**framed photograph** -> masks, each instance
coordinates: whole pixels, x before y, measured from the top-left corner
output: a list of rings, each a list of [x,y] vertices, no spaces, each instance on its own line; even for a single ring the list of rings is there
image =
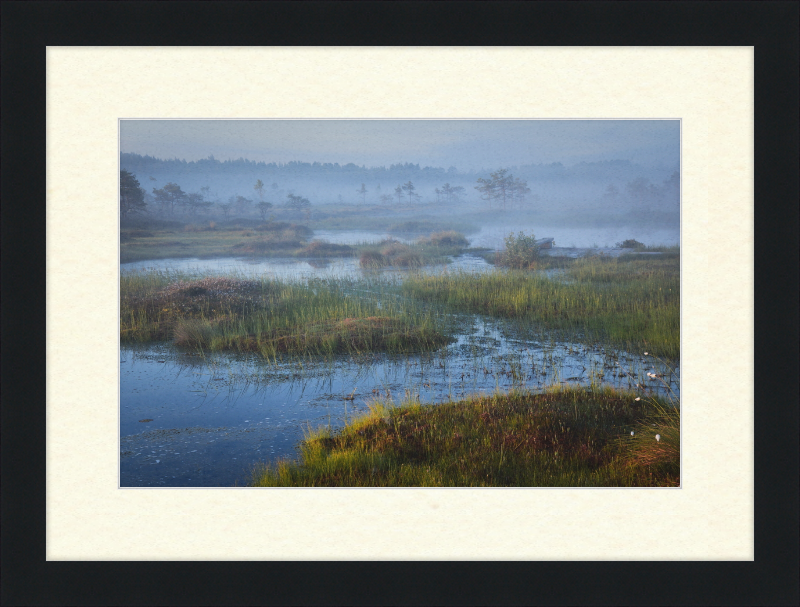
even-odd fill
[[[582,571],[595,594],[623,603],[730,602],[734,595],[768,603],[790,602],[797,550],[777,529],[794,531],[792,491],[755,493],[762,482],[789,487],[797,466],[770,471],[753,458],[756,447],[786,458],[788,411],[757,407],[752,333],[754,288],[754,219],[766,217],[754,203],[753,97],[760,58],[752,34],[711,47],[698,32],[680,46],[651,46],[634,35],[629,46],[463,46],[294,46],[282,38],[275,46],[207,46],[137,45],[133,37],[65,37],[63,27],[86,13],[60,13],[58,37],[15,38],[18,49],[38,49],[33,62],[47,85],[31,108],[3,96],[20,121],[46,110],[46,190],[34,171],[35,193],[46,199],[46,253],[29,259],[46,271],[46,409],[41,375],[32,377],[28,389],[40,390],[41,408],[5,416],[19,389],[4,390],[4,426],[46,428],[41,450],[28,464],[43,480],[37,543],[25,551],[22,530],[36,529],[18,496],[11,514],[27,523],[14,530],[4,523],[3,568],[28,580],[36,570],[59,583],[11,586],[19,602],[65,600],[67,572],[90,561],[93,571],[125,565],[153,576],[116,583],[128,603],[159,595],[162,603],[223,601],[222,590],[256,571],[300,583],[315,562],[325,580],[341,576],[328,591],[279,587],[264,603],[318,602],[344,596],[356,570],[383,578],[388,569],[351,561],[386,561],[417,584],[392,581],[367,595],[412,603],[414,587],[437,603],[428,575],[475,588],[485,575],[509,584],[511,595],[492,582],[471,594],[486,603],[591,603],[593,599],[565,582]],[[305,474],[275,463],[303,441],[312,449],[346,449],[336,437],[412,442],[434,432],[422,404],[442,404],[560,384],[562,394],[625,392],[616,361],[641,391],[618,403],[632,412],[603,445],[631,457],[654,412],[636,418],[638,398],[664,406],[668,388],[680,391],[679,439],[657,426],[647,447],[680,447],[657,463],[664,476],[625,490],[608,481],[588,491],[576,481],[510,482],[506,467],[532,436],[513,424],[490,436],[471,435],[454,425],[447,428],[448,453],[467,455],[458,442],[487,438],[481,481],[460,462],[453,462],[451,488],[423,486],[443,475],[374,454],[334,473],[324,488],[241,488]],[[528,302],[516,336],[508,315],[479,312],[465,303],[493,275],[538,277],[542,285],[601,285],[602,273],[623,264],[680,286],[679,366],[667,331],[652,365],[649,345],[627,361],[610,355],[639,324],[626,316],[615,343],[585,337],[592,327]],[[770,316],[796,332],[796,315],[775,271],[759,265],[760,286],[787,304]],[[783,198],[797,199],[778,170],[798,152],[789,142],[765,173]],[[4,330],[4,386],[10,370],[7,344],[19,344],[18,361],[34,359],[19,329]],[[169,574],[185,564],[189,561],[200,582],[182,595],[170,587]],[[785,212],[770,252],[796,243],[795,211]],[[217,259],[221,273],[181,265],[147,266],[155,260]],[[4,141],[4,196],[23,193],[24,180],[11,170]],[[588,130],[581,136],[529,129],[578,119]],[[601,231],[625,214],[638,215],[640,230]],[[570,458],[592,457],[592,432],[570,447]],[[237,135],[207,130],[209,119],[250,127]],[[287,129],[320,121],[316,132],[258,132],[265,125]],[[776,428],[772,448],[756,430],[754,416]],[[642,588],[665,571],[677,573],[681,583]],[[313,294],[343,313],[317,316],[324,303],[301,309]],[[344,120],[356,127],[347,137],[320,134]],[[563,579],[561,589],[534,591],[531,580]],[[23,444],[4,431],[4,477],[9,479],[7,449]],[[767,121],[765,137],[798,130],[796,120],[776,129]],[[593,170],[625,159],[615,180]],[[601,232],[558,234],[558,219],[568,217],[572,228]],[[651,127],[650,136],[621,135],[630,124]],[[202,125],[203,142],[172,129]],[[447,133],[455,123],[498,133]],[[680,260],[679,276],[656,275],[674,258]],[[564,458],[552,432],[543,453]],[[582,260],[550,255],[561,248],[581,250]],[[759,533],[773,550],[765,561],[756,550]],[[379,287],[378,295],[355,296],[344,288]],[[499,426],[488,409],[476,412],[484,427]],[[357,468],[367,482],[343,481],[343,471]],[[197,17],[210,26],[214,9],[203,3]],[[464,273],[442,271],[442,263],[473,265]],[[8,269],[23,258],[4,253],[4,288]],[[134,15],[131,3],[99,14]],[[680,185],[680,222],[674,220],[675,183]],[[375,128],[416,127],[391,137]],[[17,11],[18,23],[38,24],[36,16]],[[273,17],[297,21],[282,4]],[[10,548],[18,550],[16,569],[7,569]],[[558,278],[586,267],[574,284]],[[372,232],[368,237],[337,238],[346,231]],[[777,26],[788,16],[759,12]],[[331,21],[324,4],[311,20]],[[613,126],[603,135],[587,135],[598,124]],[[15,90],[25,90],[21,73],[12,72]],[[768,94],[780,116],[793,114]],[[37,148],[21,148],[30,167]],[[360,140],[370,155],[346,149]],[[762,366],[759,383],[776,376]],[[384,166],[387,179],[367,176]],[[725,586],[732,572],[743,584]]]

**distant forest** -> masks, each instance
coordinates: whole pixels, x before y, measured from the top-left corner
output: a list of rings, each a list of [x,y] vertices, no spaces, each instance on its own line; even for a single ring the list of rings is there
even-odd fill
[[[309,198],[313,204],[389,204],[396,189],[403,184],[413,182],[421,203],[433,203],[447,199],[441,195],[444,186],[462,189],[457,201],[478,203],[481,197],[475,188],[478,179],[485,178],[501,167],[492,167],[479,171],[460,171],[455,167],[444,168],[405,163],[373,167],[334,163],[307,162],[265,163],[240,158],[236,160],[218,160],[212,156],[199,160],[163,159],[131,153],[121,153],[119,166],[136,177],[149,198],[154,188],[162,188],[170,182],[179,184],[185,192],[205,192],[210,199],[225,200],[232,196],[254,197],[253,185],[259,179],[265,184],[263,192],[264,199],[276,204],[284,204],[291,194]],[[551,200],[564,199],[594,201],[647,197],[649,201],[677,209],[678,167],[664,168],[648,168],[623,159],[597,162],[581,162],[568,167],[559,162],[504,167],[517,178],[527,182],[533,200]]]

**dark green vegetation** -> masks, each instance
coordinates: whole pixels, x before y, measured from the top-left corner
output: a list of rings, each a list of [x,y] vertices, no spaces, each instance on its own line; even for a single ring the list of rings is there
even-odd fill
[[[645,247],[644,244],[634,239],[626,239],[626,240],[616,243],[615,242],[615,246],[619,248],[624,248],[641,249]]]
[[[559,389],[540,394],[522,393],[475,397],[463,401],[424,406],[415,402],[396,407],[376,402],[370,415],[356,420],[336,434],[324,428],[310,434],[300,446],[301,459],[255,469],[252,484],[256,486],[515,486],[540,487],[679,486],[679,409],[671,404],[660,400],[636,401],[635,394],[604,389]]]
[[[680,302],[679,258],[677,250],[657,256],[596,257],[572,260],[567,263],[563,275],[549,277],[541,273],[513,270],[489,272],[480,274],[452,273],[437,275],[412,275],[403,280],[402,289],[405,294],[419,300],[443,303],[452,309],[523,320],[532,327],[588,343],[601,343],[634,351],[650,350],[661,358],[677,360],[680,350],[679,338]]]
[[[144,199],[144,191],[139,182],[134,175],[127,171],[121,169],[120,174],[120,215],[123,219],[127,216],[146,212],[147,206]]]
[[[450,341],[438,329],[435,319],[429,314],[406,306],[402,312],[387,302],[380,306],[376,302],[348,296],[347,285],[332,281],[315,281],[307,286],[271,280],[248,280],[232,277],[198,277],[153,271],[123,274],[120,281],[121,299],[121,338],[123,342],[139,342],[172,340],[176,345],[198,351],[217,351],[256,352],[269,359],[281,354],[307,355],[376,352],[407,352],[439,348]]]

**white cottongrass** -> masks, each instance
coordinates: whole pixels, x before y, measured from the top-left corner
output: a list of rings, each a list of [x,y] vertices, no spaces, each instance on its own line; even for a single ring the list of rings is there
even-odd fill
[[[656,434],[655,437],[656,441],[659,442],[660,442],[660,434]]]
[[[636,397],[635,400],[636,401],[640,401],[641,399],[640,397]]]
[[[634,436],[635,432],[633,431],[630,432],[631,436]]]
[[[648,356],[648,352],[644,352],[645,357],[647,354]]]

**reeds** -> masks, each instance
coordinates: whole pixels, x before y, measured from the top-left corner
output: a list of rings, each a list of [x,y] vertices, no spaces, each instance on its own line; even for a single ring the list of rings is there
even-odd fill
[[[540,273],[507,270],[477,274],[460,272],[435,275],[412,275],[403,279],[402,290],[406,295],[420,300],[442,302],[452,309],[508,318],[517,318],[543,330],[555,331],[571,338],[590,343],[601,342],[635,351],[648,349],[667,359],[677,359],[679,355],[680,284],[677,258],[652,258],[643,259],[594,259],[577,260],[567,266],[564,276],[549,277]]]
[[[435,316],[429,311],[407,305],[401,310],[389,301],[378,302],[379,293],[374,297],[351,297],[352,286],[348,281],[318,280],[300,284],[267,279],[247,279],[240,277],[196,277],[192,275],[150,271],[123,274],[121,278],[121,340],[128,341],[172,340],[176,345],[203,351],[223,350],[258,353],[269,359],[281,354],[301,354],[306,355],[375,352],[406,352],[435,349],[449,342]]]

